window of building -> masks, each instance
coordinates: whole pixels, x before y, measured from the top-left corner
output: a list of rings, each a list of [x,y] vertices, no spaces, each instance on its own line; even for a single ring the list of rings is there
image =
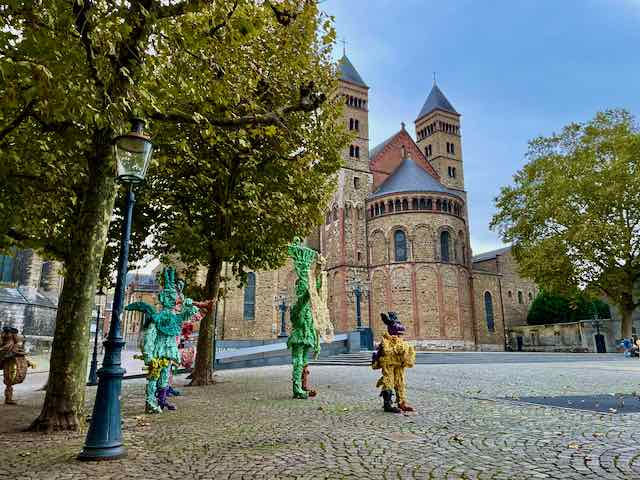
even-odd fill
[[[507,292],[508,298],[512,298],[512,291],[508,290],[510,291]]]
[[[449,177],[453,177],[452,168],[451,166],[448,166],[448,175]]]
[[[254,272],[249,272],[247,276],[247,283],[244,290],[244,305],[243,316],[244,320],[251,321],[255,320],[255,308],[256,286],[256,276]]]
[[[374,210],[376,216],[380,214],[380,211],[379,204],[375,204],[374,209]]]
[[[407,246],[406,237],[405,233],[401,230],[397,230],[394,235],[395,259],[398,262],[407,260]]]
[[[337,207],[334,207],[333,210],[333,220],[336,221],[338,220],[338,211]]]
[[[418,210],[418,200],[415,198],[413,198],[412,201],[412,209],[414,210]]]
[[[428,210],[432,210],[433,208],[433,202],[431,198],[427,199],[427,208]]]
[[[360,185],[360,179],[358,177],[354,177],[353,180],[354,189],[359,189]]]
[[[448,142],[446,142],[446,149],[447,153],[450,153],[450,143]]]
[[[353,130],[354,128],[354,120],[355,119],[351,118],[349,120],[349,130]]]
[[[450,250],[449,252],[450,244],[450,235],[448,231],[443,231],[440,236],[441,258],[442,262],[450,262]]]
[[[523,295],[521,291],[518,291],[518,302],[519,304],[523,304]]]
[[[426,199],[424,198],[420,198],[419,205],[419,209],[421,210],[425,210],[427,208],[426,205]]]
[[[403,199],[402,202],[402,210],[408,210],[408,201],[407,199]]]
[[[357,119],[355,119],[354,126],[355,130],[358,131],[359,131],[359,120]]]
[[[529,291],[528,296],[529,301],[532,301],[533,297],[532,298],[532,293],[530,292]]]
[[[358,158],[360,157],[360,153],[359,146],[356,146],[355,149],[355,157]]]
[[[383,201],[380,205],[380,213],[383,214],[385,213],[385,205]]]
[[[394,210],[394,204],[392,200],[391,199],[388,203],[388,210],[391,214]]]
[[[455,154],[455,147],[454,143],[451,143],[450,146],[450,152],[451,154]]]
[[[362,259],[362,255],[361,252],[358,251],[357,254],[357,260],[359,263]]]
[[[396,199],[395,202],[395,211],[400,211],[401,209],[401,201],[398,199]]]
[[[14,266],[15,260],[13,256],[7,255],[2,255],[0,258],[0,283],[10,283],[14,281]]]
[[[452,177],[455,178],[456,178],[456,167],[452,167]]]
[[[354,157],[355,155],[355,147],[352,145],[350,145],[349,154],[350,157]]]
[[[492,297],[489,292],[485,292],[484,296],[485,308],[485,316],[487,327],[488,332],[495,332],[494,318],[493,309]]]

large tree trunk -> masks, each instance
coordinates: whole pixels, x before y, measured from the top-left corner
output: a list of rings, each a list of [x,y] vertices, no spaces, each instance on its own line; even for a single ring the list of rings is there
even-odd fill
[[[215,308],[214,304],[205,318],[201,319],[197,347],[197,351],[194,368],[191,374],[191,386],[200,386],[213,384],[213,323]],[[212,254],[210,255],[205,288],[205,292],[207,299],[213,299],[216,303],[218,300],[218,294],[223,260]]]
[[[89,160],[90,170],[87,189],[77,215],[75,231],[69,246],[69,254],[65,264],[65,280],[59,301],[45,398],[41,413],[28,429],[37,431],[78,430],[84,426],[84,409],[87,362],[88,358],[90,317],[95,300],[95,291],[106,243],[108,230],[115,197],[114,170],[110,151],[111,131],[103,131],[96,136],[96,156]]]
[[[632,339],[632,329],[633,325],[632,323],[633,307],[620,306],[621,320],[621,333],[623,339]]]

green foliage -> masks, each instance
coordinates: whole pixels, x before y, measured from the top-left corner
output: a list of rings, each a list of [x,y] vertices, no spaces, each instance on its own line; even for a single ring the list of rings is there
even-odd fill
[[[589,123],[568,125],[560,134],[535,139],[529,143],[528,164],[514,176],[515,185],[503,188],[497,200],[498,213],[493,218],[492,227],[498,229],[505,241],[515,244],[514,251],[523,275],[532,278],[540,285],[550,290],[572,293],[584,288],[601,295],[605,295],[623,311],[623,335],[630,335],[631,312],[640,304],[633,288],[640,278],[640,134],[632,116],[624,111],[609,111],[597,114]]]
[[[592,301],[584,295],[580,295],[577,299],[571,299],[565,296],[559,294],[542,291],[533,301],[528,313],[527,319],[527,323],[533,325],[538,325],[562,322],[574,322],[587,319],[592,319],[597,311],[598,318],[611,318],[609,306],[604,302],[598,299]]]

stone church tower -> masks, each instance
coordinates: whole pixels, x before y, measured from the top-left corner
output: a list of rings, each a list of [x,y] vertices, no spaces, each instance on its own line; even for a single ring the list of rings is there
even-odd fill
[[[345,54],[339,61],[340,84],[338,94],[344,99],[345,107],[343,120],[346,126],[353,135],[352,141],[343,153],[345,165],[338,173],[336,190],[327,215],[325,225],[321,227],[321,240],[320,251],[327,259],[327,270],[329,282],[329,308],[337,331],[347,331],[356,328],[356,298],[352,291],[353,285],[359,282],[362,286],[368,284],[368,270],[366,222],[366,202],[372,183],[372,178],[369,166],[368,87]],[[364,326],[369,324],[368,311],[363,300],[361,302],[361,322]]]

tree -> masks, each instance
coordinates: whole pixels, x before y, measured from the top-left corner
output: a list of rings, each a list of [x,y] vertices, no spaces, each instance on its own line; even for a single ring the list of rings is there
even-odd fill
[[[609,307],[606,303],[598,299],[591,300],[585,295],[579,295],[577,298],[571,299],[565,296],[555,293],[548,292],[543,290],[533,301],[529,310],[527,318],[527,323],[531,325],[539,325],[560,322],[575,322],[587,319],[592,319],[597,312],[598,318],[611,318]]]
[[[227,262],[242,282],[247,271],[274,268],[282,265],[286,256],[286,245],[296,236],[304,237],[321,222],[334,182],[334,175],[342,164],[340,152],[349,139],[341,120],[341,102],[335,95],[336,71],[331,55],[334,29],[313,3],[307,3],[286,29],[274,30],[279,20],[253,7],[249,16],[253,25],[246,25],[247,39],[240,44],[204,46],[196,52],[180,50],[169,35],[157,44],[156,49],[177,52],[171,64],[157,65],[157,73],[168,86],[178,69],[198,78],[198,92],[172,96],[174,108],[169,113],[153,115],[157,122],[171,121],[162,130],[163,159],[149,175],[149,187],[155,196],[148,205],[155,223],[151,230],[157,254],[177,256],[185,265],[206,267],[205,298],[218,299],[223,264]],[[200,324],[196,360],[191,385],[205,385],[213,382],[212,345],[213,317],[210,313]],[[232,102],[248,112],[277,112],[275,116],[257,114],[249,124],[223,128],[208,121],[215,111],[229,108],[223,102]],[[216,71],[226,71],[224,81],[202,74],[215,54]],[[193,103],[200,93],[203,104]],[[191,110],[199,112],[199,118],[190,115]],[[182,91],[178,86],[170,91]]]
[[[226,72],[217,70],[214,55],[206,72],[191,78],[176,69],[170,86],[157,83],[154,68],[171,63],[175,52],[158,51],[153,46],[167,35],[181,51],[197,56],[198,50],[213,44],[240,43],[251,31],[269,27],[276,37],[278,28],[292,28],[298,13],[311,1],[284,1],[273,5],[268,0],[257,5],[253,1],[211,2],[204,0],[35,0],[9,0],[0,7],[0,202],[0,249],[14,246],[36,248],[40,253],[64,261],[65,283],[60,297],[50,364],[50,375],[42,412],[31,428],[38,430],[74,430],[82,427],[90,314],[117,189],[114,180],[115,165],[111,152],[112,139],[127,128],[127,121],[134,113],[169,111],[175,87],[183,93],[197,90],[197,82],[206,75],[214,76],[224,83]],[[257,123],[277,124],[280,113],[306,109],[297,97],[278,111],[252,111],[252,105],[212,102],[217,108],[206,112],[208,124],[228,128]],[[236,11],[250,12],[256,9],[271,13],[276,22],[255,25],[247,15],[234,16]],[[189,109],[192,118],[201,121],[198,110]],[[216,88],[206,95],[213,99],[222,91]],[[204,105],[196,100],[187,103]],[[192,28],[199,21],[200,28]]]
[[[633,117],[623,109],[597,113],[593,120],[583,124],[570,124],[559,134],[537,138],[530,142],[525,167],[514,176],[515,186],[503,187],[496,201],[498,211],[492,221],[492,228],[498,229],[505,241],[514,243],[514,252],[522,274],[533,279],[545,289],[572,294],[584,288],[596,296],[603,295],[622,312],[622,337],[631,338],[631,315],[640,303],[636,290],[640,276],[640,133]]]

